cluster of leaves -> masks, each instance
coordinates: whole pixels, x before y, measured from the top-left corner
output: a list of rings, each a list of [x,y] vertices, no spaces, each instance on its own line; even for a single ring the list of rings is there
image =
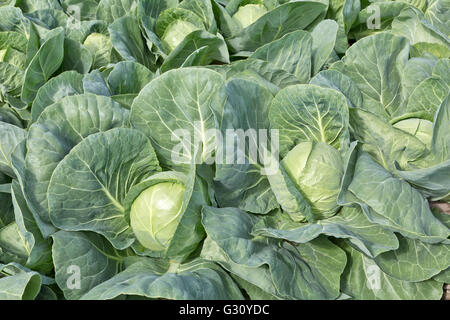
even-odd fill
[[[428,201],[450,202],[450,25],[449,0],[370,1],[366,0],[79,0],[11,0],[0,3],[0,299],[123,299],[144,298],[191,299],[440,299],[443,283],[450,283],[450,215],[429,209]],[[273,174],[264,174],[265,161],[235,164],[209,163],[206,150],[218,150],[219,142],[208,130],[229,130],[277,130],[282,163]],[[142,195],[149,190],[155,195],[176,186],[179,205],[175,217],[141,217]],[[172,152],[180,142],[173,138],[179,128],[201,136],[200,147],[189,145],[184,165],[173,161]]]

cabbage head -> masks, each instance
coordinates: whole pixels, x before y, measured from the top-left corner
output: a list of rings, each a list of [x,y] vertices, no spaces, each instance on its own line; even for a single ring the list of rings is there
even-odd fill
[[[181,20],[177,20],[170,25],[166,30],[162,38],[163,42],[169,51],[173,51],[184,39],[190,33],[197,30],[201,30],[202,29],[188,21]]]
[[[264,5],[260,4],[247,4],[243,6],[240,6],[236,13],[233,15],[233,19],[241,28],[245,28],[252,24],[265,14],[268,12],[268,11]]]
[[[327,144],[322,142],[303,142],[294,147],[284,158],[281,163],[289,176],[295,184],[297,188],[307,200],[311,206],[313,214],[319,219],[326,218],[335,215],[339,208],[337,203],[337,199],[340,188],[340,183],[343,176],[343,162],[339,151]]]
[[[143,191],[134,201],[131,207],[130,214],[130,220],[131,226],[137,238],[142,245],[147,248],[154,251],[164,251],[169,245],[176,230],[182,215],[182,208],[183,196],[186,189],[183,184],[174,182],[161,182],[150,187]]]

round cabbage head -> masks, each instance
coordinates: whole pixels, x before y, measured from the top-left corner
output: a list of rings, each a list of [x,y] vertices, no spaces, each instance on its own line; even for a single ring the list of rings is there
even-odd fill
[[[246,28],[257,20],[262,16],[268,12],[268,11],[264,5],[260,4],[246,4],[248,5],[240,6],[239,8],[232,18],[241,28]]]
[[[130,214],[130,220],[131,226],[137,238],[142,245],[147,248],[154,251],[164,251],[170,243],[173,237],[181,218],[183,203],[183,196],[185,192],[185,187],[183,184],[174,182],[161,182],[146,189],[135,199],[131,207]]]
[[[290,151],[288,153],[281,162],[283,167],[298,189],[309,203],[316,218],[321,219],[332,216],[338,211],[339,207],[337,203],[337,199],[340,188],[340,183],[343,176],[343,163],[340,153],[334,148],[326,143],[318,142],[302,142]]]
[[[162,41],[169,51],[173,51],[184,39],[190,33],[197,30],[201,30],[201,28],[190,22],[185,20],[177,20],[170,24],[167,28],[163,36],[162,37]]]

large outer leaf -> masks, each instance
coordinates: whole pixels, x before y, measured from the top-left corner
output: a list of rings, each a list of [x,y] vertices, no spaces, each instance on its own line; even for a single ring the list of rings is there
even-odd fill
[[[188,264],[179,266],[176,270],[167,272],[161,268],[155,267],[151,261],[136,262],[114,277],[96,287],[81,298],[84,299],[112,299],[122,295],[137,295],[152,298],[159,298],[181,300],[228,300],[243,299],[239,289],[230,277],[218,266],[210,262],[200,260],[196,260]]]
[[[435,200],[439,200],[446,197],[450,192],[450,159],[428,168],[407,171],[403,171],[396,165],[396,173],[402,178],[407,181],[422,192],[426,197],[430,197]]]
[[[147,48],[140,31],[138,21],[136,18],[129,16],[125,16],[114,21],[108,28],[110,35],[112,44],[123,59],[130,61],[136,61],[148,67],[151,65],[151,57],[152,55]]]
[[[38,249],[34,253],[32,248],[32,254],[28,259],[32,261],[35,259],[45,261],[46,255],[45,250],[40,250],[46,248],[45,244],[39,243],[43,234],[54,231],[53,225],[52,227],[43,222],[40,217],[35,211],[31,210],[24,189],[25,166],[26,146],[26,140],[23,140],[14,150],[11,157],[13,167],[17,180],[14,184],[18,183],[20,186],[20,192],[14,190],[18,186],[12,186],[11,192],[11,196],[16,198],[17,203],[20,208],[20,213],[16,211],[14,215],[17,215],[19,229],[24,234],[23,238],[28,239],[26,233],[29,232],[33,233],[34,238],[39,244],[37,245]],[[21,222],[22,218],[24,222]],[[46,264],[42,265],[46,267]]]
[[[51,79],[44,84],[38,91],[35,99],[32,105],[32,118],[35,122],[39,116],[45,108],[65,97],[78,94],[82,94],[84,90],[83,89],[82,82],[83,76],[75,71],[67,71]]]
[[[108,130],[115,127],[121,127],[127,125],[129,112],[109,98],[90,94],[83,94],[64,98],[44,111],[36,122],[30,128],[27,143],[27,153],[25,165],[24,191],[31,209],[46,223],[50,223],[48,212],[47,191],[51,176],[56,166],[70,151],[76,145],[86,137],[94,133]],[[49,235],[44,233],[44,238]]]
[[[380,164],[387,169],[392,170],[394,166],[394,162],[397,161],[403,169],[415,161],[426,155],[428,151],[426,145],[416,137],[400,129],[394,127],[383,118],[370,112],[355,108],[350,110],[350,120],[353,136],[362,143],[362,148],[366,151]]]
[[[257,49],[249,58],[252,59],[258,59],[264,61],[274,70],[282,70],[298,79],[298,83],[308,83],[310,76],[312,67],[311,63],[312,55],[312,46],[313,40],[309,33],[305,31],[299,30],[287,34],[281,38],[264,45]]]
[[[430,196],[435,199],[441,199],[446,197],[450,192],[450,137],[448,129],[450,125],[450,95],[447,95],[436,112],[431,147],[433,161],[428,168],[406,171],[397,170],[397,173],[403,178],[419,189],[421,189],[426,197]]]
[[[450,94],[447,94],[446,98],[443,100],[436,113],[433,127],[432,150],[436,156],[440,160],[448,160],[450,157],[450,134],[448,129],[450,125]]]
[[[318,73],[330,57],[334,49],[336,43],[336,39],[338,30],[338,25],[335,21],[331,20],[324,20],[314,27],[311,34],[313,40],[312,51],[312,76]]]
[[[62,28],[51,30],[55,34],[46,41],[43,44],[31,61],[25,73],[21,99],[26,103],[29,103],[33,101],[39,88],[45,83],[60,66],[63,60],[64,52],[64,32]]]
[[[123,201],[131,187],[156,172],[160,170],[156,156],[150,142],[143,134],[136,130],[125,128],[116,128],[105,132],[92,134],[72,149],[68,155],[59,163],[52,175],[47,192],[49,207],[50,219],[54,225],[63,230],[75,231],[84,230],[96,232],[105,236],[116,248],[123,249],[131,245],[134,240],[134,236],[124,216],[125,212]]]
[[[429,244],[416,240],[409,239],[399,236],[400,247],[394,251],[385,252],[374,259],[375,263],[388,275],[397,279],[415,282],[423,281],[429,279],[450,267],[450,246],[447,244]]]
[[[299,79],[295,76],[281,69],[279,69],[270,62],[252,58],[248,58],[245,60],[240,60],[228,65],[216,69],[217,71],[222,72],[226,75],[227,79],[238,78],[250,80],[258,83],[270,90],[274,95],[282,88],[299,83]],[[307,46],[306,51],[310,52]],[[309,61],[306,66],[309,68]]]
[[[116,64],[106,79],[107,83],[107,93],[116,101],[125,107],[130,108],[134,99],[139,93],[143,87],[149,83],[155,76],[151,71],[141,64],[130,61],[124,61]],[[97,94],[103,93],[102,91]]]
[[[235,206],[247,211],[255,213],[267,213],[278,206],[267,179],[262,172],[263,164],[257,159],[250,158],[249,147],[241,146],[242,140],[234,141],[234,136],[226,137],[226,130],[242,129],[242,136],[247,130],[255,130],[257,135],[259,129],[267,131],[269,126],[267,121],[268,110],[273,97],[267,89],[253,82],[234,78],[227,83],[227,103],[224,109],[224,116],[221,129],[223,136],[227,141],[233,139],[231,151],[236,155],[241,151],[245,157],[245,163],[237,163],[237,159],[233,159],[232,164],[225,161],[227,145],[223,144],[223,158],[221,162],[216,161],[216,173],[215,178],[216,198],[221,206]],[[258,137],[251,135],[249,131],[249,146],[259,148]]]
[[[319,2],[307,1],[297,1],[284,4],[270,11],[248,27],[240,31],[240,33],[227,40],[231,50],[235,52],[244,51],[253,51],[265,44],[278,39],[290,32],[298,30],[305,29],[313,23],[315,19],[323,14],[328,7],[324,4]]]
[[[225,92],[224,81],[220,74],[204,68],[184,68],[169,71],[151,82],[144,88],[133,102],[130,121],[133,126],[146,134],[152,141],[162,163],[168,165],[185,166],[190,163],[195,154],[199,164],[209,157],[208,153],[214,150],[216,146],[216,135],[206,132],[211,129],[215,130],[222,116],[225,99]],[[189,152],[184,152],[176,149],[181,143],[186,144],[182,146]],[[194,146],[194,137],[200,141]],[[185,132],[190,137],[182,137]],[[174,161],[173,156],[180,157]],[[184,142],[182,138],[187,138],[188,141]]]
[[[375,257],[387,251],[398,249],[398,240],[392,231],[388,230],[377,224],[368,221],[361,209],[354,207],[344,207],[336,216],[326,219],[321,220],[314,224],[298,224],[276,215],[263,220],[261,224],[257,225],[253,230],[253,234],[276,238],[283,239],[297,243],[306,243],[316,238],[322,234],[337,238],[348,238],[350,243],[360,251],[371,257]]]
[[[328,143],[338,149],[344,149],[349,142],[348,119],[348,105],[344,96],[336,90],[310,85],[296,85],[284,89],[279,92],[274,99],[269,111],[269,118],[272,129],[279,129],[280,147],[280,153],[281,157],[285,156],[287,152],[301,142],[308,141],[315,141]]]
[[[348,11],[344,13],[344,19],[348,20],[355,19],[355,21],[352,21],[352,25],[346,25],[351,28],[348,32],[351,38],[361,39],[381,31],[385,31],[389,29],[394,18],[399,15],[402,9],[409,6],[405,1],[376,1],[376,3],[370,3],[370,1],[353,1],[347,0],[348,5],[347,8]],[[376,25],[375,22],[378,22],[374,18],[378,16],[378,12],[380,25]],[[356,5],[352,8],[352,4]],[[357,17],[354,16],[356,13]]]
[[[405,38],[396,36],[388,33],[381,33],[364,38],[358,41],[348,49],[345,56],[340,64],[335,64],[333,68],[342,72],[353,80],[360,89],[364,99],[362,108],[366,110],[379,115],[389,120],[391,114],[393,114],[400,105],[402,96],[401,93],[401,71],[408,58],[409,48],[408,42]]]
[[[429,20],[433,26],[448,36],[450,33],[450,25],[448,17],[448,12],[450,8],[450,4],[448,0],[431,0],[427,2],[427,7],[425,11],[425,18]]]
[[[16,262],[23,264],[25,264],[28,258],[29,253],[29,249],[26,242],[21,235],[18,228],[17,223],[13,222],[8,225],[0,229],[0,261],[7,263]]]
[[[349,107],[361,108],[363,103],[363,99],[362,95],[360,91],[356,85],[349,77],[342,73],[335,70],[325,70],[320,72],[311,79],[310,83],[322,87],[334,89],[341,92],[346,98],[349,104]]]
[[[403,70],[402,75],[402,86],[403,100],[407,101],[409,97],[415,88],[423,81],[431,76],[433,69],[436,64],[438,60],[433,57],[422,57],[418,58],[412,58],[407,61]]]
[[[0,62],[0,79],[1,83],[0,90],[3,94],[7,93],[16,94],[20,93],[22,87],[24,74],[22,70],[18,67],[12,64],[5,62]]]
[[[91,68],[93,62],[93,58],[89,50],[80,43],[78,41],[66,38],[64,42],[64,58],[62,64],[62,70],[74,70],[82,74],[85,74],[89,72]]]
[[[204,30],[196,30],[187,35],[183,40],[169,55],[165,60],[161,67],[161,71],[163,72],[183,66],[196,66],[207,65],[214,61],[225,63],[230,63],[228,49],[224,40],[221,36],[214,35]],[[193,57],[190,55],[200,48],[206,48]]]
[[[11,178],[7,176],[0,172],[0,189],[2,189],[0,192],[0,228],[2,228],[14,221],[14,214],[12,202],[10,193],[11,187]]]
[[[417,54],[422,55],[426,52],[428,52],[440,58],[448,58],[450,55],[450,41],[447,35],[441,32],[432,25],[429,21],[425,20],[421,11],[414,8],[406,8],[401,11],[400,15],[395,18],[392,23],[392,33],[407,37],[414,49],[418,51]],[[413,49],[413,54],[415,54]]]
[[[38,294],[40,290],[41,284],[41,279],[38,273],[34,272],[30,272],[26,273],[21,273],[3,278],[0,278],[0,300],[33,300]],[[0,272],[3,270],[2,266],[0,263]]]
[[[382,271],[373,260],[365,256],[344,243],[340,246],[346,251],[348,262],[341,281],[342,292],[346,293],[355,299],[366,300],[373,300],[377,299],[386,300],[411,300],[440,299],[442,295],[442,283],[432,280],[420,282],[409,282],[395,279]]]
[[[421,82],[411,93],[408,102],[405,107],[398,109],[394,116],[398,118],[414,117],[426,119],[432,121],[439,106],[445,98],[450,90],[450,83],[447,83],[441,79],[436,77],[430,77]],[[397,119],[393,119],[394,122]]]
[[[335,299],[339,294],[339,279],[345,265],[345,256],[340,250],[326,239],[321,238],[311,242],[297,246],[271,239],[251,236],[251,231],[257,219],[243,211],[236,208],[220,208],[204,207],[203,212],[203,224],[209,237],[224,253],[233,263],[243,267],[248,273],[248,268],[253,269],[253,275],[244,279],[258,286],[258,278],[261,278],[262,290],[267,284],[267,276],[270,275],[277,293],[280,297],[292,299]],[[243,273],[238,271],[238,276],[243,277]],[[231,266],[230,272],[235,272]]]
[[[1,131],[0,140],[0,171],[7,175],[11,177],[15,177],[12,166],[11,161],[11,155],[17,145],[25,138],[26,134],[25,130],[14,125],[0,121],[0,133]]]
[[[420,193],[406,182],[395,177],[379,165],[366,153],[355,150],[350,155],[339,200],[340,204],[356,203],[360,204],[369,221],[379,224],[410,238],[417,239],[427,243],[438,243],[446,240],[450,234],[450,230],[434,217],[426,201]]]
[[[147,84],[154,78],[154,74],[144,66],[138,63],[129,61],[124,61],[116,64],[107,77],[107,81],[112,94],[112,95],[131,94],[137,95],[143,87]]]
[[[28,207],[20,185],[15,179],[12,184],[12,197],[15,215],[15,220],[17,224],[18,231],[25,242],[28,254],[26,266],[45,274],[51,271],[53,267],[52,263],[51,248],[49,241],[44,239],[34,218]]]
[[[66,299],[77,299],[97,285],[107,280],[116,274],[123,258],[111,245],[106,239],[94,233],[86,232],[73,232],[59,231],[52,236],[53,242],[52,250],[55,268],[55,278],[56,282],[63,292]],[[75,285],[71,280],[75,278],[78,266],[79,273],[79,288],[74,288],[67,285]]]
[[[133,0],[100,0],[97,8],[96,15],[97,19],[104,20],[109,23],[111,23],[116,20],[128,14],[136,14],[138,6],[137,5],[137,1]]]

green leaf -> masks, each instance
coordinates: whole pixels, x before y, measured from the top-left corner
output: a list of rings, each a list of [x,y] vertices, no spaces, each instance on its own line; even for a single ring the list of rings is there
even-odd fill
[[[20,92],[23,82],[24,73],[21,69],[9,63],[5,62],[0,62],[0,92],[3,94],[7,93],[16,94]]]
[[[134,236],[124,216],[125,212],[123,201],[132,186],[160,170],[157,159],[149,140],[140,131],[124,128],[117,128],[108,131],[90,135],[71,150],[69,154],[59,163],[52,175],[47,191],[50,219],[55,226],[66,231],[91,231],[104,235],[117,249],[125,249],[134,242]]]
[[[37,214],[46,224],[50,224],[48,209],[47,189],[54,170],[60,161],[69,153],[72,148],[91,134],[102,131],[106,131],[112,128],[127,126],[129,112],[109,98],[90,94],[79,95],[66,97],[44,110],[39,118],[30,128],[27,141],[27,152],[25,164],[24,188],[31,210]],[[44,234],[45,238],[50,234]]]
[[[313,40],[312,47],[312,76],[316,75],[327,61],[331,55],[335,46],[338,29],[338,25],[335,21],[331,20],[324,20],[316,25],[312,31],[311,34]]]
[[[19,231],[17,224],[13,222],[8,225],[0,229],[0,261],[7,263],[13,262],[17,262],[22,264],[26,263],[29,253],[29,249],[22,236]]]
[[[405,168],[415,161],[426,155],[428,151],[426,145],[416,137],[400,129],[394,127],[381,117],[369,112],[355,108],[350,110],[350,121],[354,137],[362,143],[362,148],[366,151],[380,164],[387,169],[392,170],[394,165],[394,161],[398,162],[402,168]]]
[[[27,132],[23,129],[14,125],[0,121],[0,133],[1,131],[0,140],[0,171],[9,176],[13,178],[15,177],[12,166],[11,159],[11,155],[15,148],[26,136]]]
[[[238,270],[237,276],[258,286],[259,278],[264,289],[267,284],[269,274],[276,289],[276,294],[285,299],[335,299],[339,294],[339,279],[345,265],[345,254],[325,238],[321,238],[306,244],[294,246],[286,242],[275,241],[267,238],[253,237],[251,231],[257,219],[247,213],[235,208],[225,208],[221,209],[209,207],[204,207],[202,221],[208,235],[232,262],[241,266],[248,273],[250,267],[253,271],[251,278]],[[232,265],[229,271],[234,273]]]
[[[253,51],[265,44],[273,41],[279,39],[286,34],[298,30],[305,29],[311,25],[317,17],[321,16],[325,12],[327,8],[325,4],[319,2],[307,1],[291,2],[283,4],[265,14],[255,22],[229,39],[227,39],[231,51],[235,52],[244,51]]]
[[[158,298],[178,300],[239,300],[243,298],[238,287],[228,275],[218,266],[207,261],[197,260],[187,264],[178,266],[174,271],[168,270],[160,266],[156,267],[154,262],[150,261],[142,260],[133,264],[117,275],[109,280],[99,285],[86,294],[81,298],[88,300],[94,299],[98,300],[111,299],[124,295],[135,295],[142,296],[154,299]]]
[[[51,247],[49,241],[44,239],[34,218],[28,207],[21,187],[15,179],[12,184],[12,199],[14,207],[15,216],[15,220],[17,224],[18,233],[23,239],[27,253],[27,257],[26,266],[42,273],[47,274],[53,269],[51,251]]]
[[[349,139],[348,124],[348,106],[345,97],[337,91],[312,85],[295,85],[281,90],[275,97],[269,111],[269,118],[271,125],[271,129],[279,129],[280,145],[280,154],[282,158],[285,154],[299,143],[305,141],[315,141],[327,143],[338,149],[344,149],[348,143]]]
[[[106,239],[94,233],[86,232],[75,232],[59,231],[52,236],[53,242],[52,250],[55,268],[55,278],[56,282],[63,292],[66,299],[72,300],[81,298],[80,297],[91,289],[114,276],[118,272],[124,258],[123,254],[116,251]]]
[[[96,18],[101,20],[105,20],[107,23],[111,23],[116,20],[126,15],[136,15],[138,6],[136,0],[99,0],[96,13]]]
[[[300,224],[281,218],[277,215],[263,220],[261,224],[256,226],[253,230],[253,234],[282,239],[297,243],[306,243],[316,238],[322,234],[332,237],[339,238],[346,238],[359,251],[370,257],[375,257],[381,254],[398,248],[398,240],[392,231],[388,230],[377,224],[370,222],[365,216],[362,210],[356,207],[344,207],[336,216],[326,219],[321,220],[314,224]]]
[[[216,148],[216,134],[209,134],[208,130],[215,130],[222,115],[225,102],[225,94],[224,81],[220,74],[207,69],[191,67],[173,70],[167,72],[148,84],[139,94],[133,103],[131,111],[131,124],[151,139],[157,153],[162,164],[180,167],[185,167],[195,156],[199,164],[210,157],[210,153]]]
[[[447,244],[430,244],[422,242],[418,240],[412,240],[399,236],[399,247],[397,250],[386,252],[376,257],[374,260],[381,270],[390,276],[400,280],[416,282],[427,280],[438,274],[442,271],[450,267],[450,246]]]
[[[39,116],[45,108],[49,106],[67,96],[82,94],[84,90],[83,89],[82,82],[83,76],[75,71],[67,71],[51,79],[42,86],[38,91],[36,97],[33,102],[32,107],[32,118],[35,122]]]
[[[360,91],[356,85],[349,77],[342,73],[334,70],[323,70],[316,75],[311,79],[310,84],[316,85],[322,87],[334,89],[340,92],[345,96],[350,107],[361,108],[363,103],[363,99],[362,95]]]
[[[395,177],[375,162],[367,153],[354,151],[350,158],[344,178],[339,203],[351,202],[360,204],[369,221],[379,224],[387,228],[400,233],[404,236],[413,239],[417,239],[427,243],[438,243],[446,240],[450,233],[449,229],[433,216],[427,202],[420,193],[406,182]]]
[[[148,50],[144,42],[139,28],[138,21],[136,18],[129,16],[125,16],[114,21],[114,23],[110,24],[108,28],[110,35],[112,44],[122,58],[128,61],[134,61],[142,64],[148,68],[151,64],[151,54]]]
[[[53,31],[54,35],[42,44],[42,46],[33,58],[25,72],[21,99],[26,103],[31,103],[34,99],[37,93],[38,89],[48,81],[55,71],[57,71],[63,61],[64,51],[64,32],[62,28],[58,28]]]
[[[348,49],[342,60],[343,64],[333,65],[332,69],[340,71],[351,78],[356,84],[360,90],[363,96],[363,104],[362,109],[376,114],[389,120],[392,114],[394,114],[401,104],[401,71],[408,58],[409,48],[408,42],[405,38],[396,36],[389,33],[380,33],[362,39],[358,41]]]
[[[41,279],[38,273],[32,272],[28,272],[2,278],[0,278],[0,300],[33,300],[38,294],[40,290],[41,284]],[[0,274],[2,269],[0,264]]]
[[[365,256],[344,243],[341,243],[341,247],[347,254],[348,263],[344,272],[341,282],[341,290],[346,294],[356,299],[363,300],[416,300],[440,299],[442,295],[442,284],[436,281],[431,280],[420,282],[409,282],[396,279],[383,272],[377,265],[375,261]]]
[[[260,135],[260,143],[258,143],[258,130],[268,130],[269,126],[267,119],[268,110],[273,97],[269,91],[256,83],[240,79],[232,79],[227,84],[226,91],[228,99],[224,109],[224,115],[221,128],[223,138],[227,140],[227,145],[223,144],[220,154],[216,154],[216,171],[214,185],[217,189],[216,198],[221,207],[230,206],[235,206],[247,211],[255,213],[267,213],[278,206],[263,170],[265,165],[261,158],[262,148],[269,148],[267,141],[263,147]],[[236,142],[233,134],[227,135],[227,129],[240,136]],[[245,147],[247,134],[249,141],[249,148]],[[258,149],[250,152],[250,146]],[[231,155],[227,154],[232,151]]]
[[[306,83],[309,81],[312,68],[311,63],[313,46],[314,39],[305,31],[299,30],[287,34],[277,40],[268,43],[260,47],[249,57],[248,61],[251,59],[258,59],[264,61],[270,66],[272,70],[282,70],[298,79],[298,83]],[[270,81],[270,77],[266,79]]]
[[[73,70],[78,72],[82,74],[85,74],[89,72],[93,63],[93,58],[89,50],[77,41],[70,39],[66,38],[64,42],[64,58],[62,64],[62,69],[66,71],[67,70]]]
[[[449,58],[450,42],[448,35],[442,33],[426,20],[421,12],[415,8],[406,8],[401,11],[400,15],[396,17],[392,23],[392,33],[403,36],[409,39],[410,43],[419,51],[420,55],[423,55],[422,50],[430,53],[439,58]]]
[[[161,72],[165,72],[169,70],[183,66],[196,66],[207,65],[214,61],[225,63],[229,63],[229,56],[226,44],[223,38],[212,34],[203,30],[197,30],[188,34],[183,40],[169,55],[165,60],[161,67]],[[191,57],[192,53],[197,50],[206,47],[206,49],[198,53],[195,58]],[[192,61],[187,62],[188,58]]]

